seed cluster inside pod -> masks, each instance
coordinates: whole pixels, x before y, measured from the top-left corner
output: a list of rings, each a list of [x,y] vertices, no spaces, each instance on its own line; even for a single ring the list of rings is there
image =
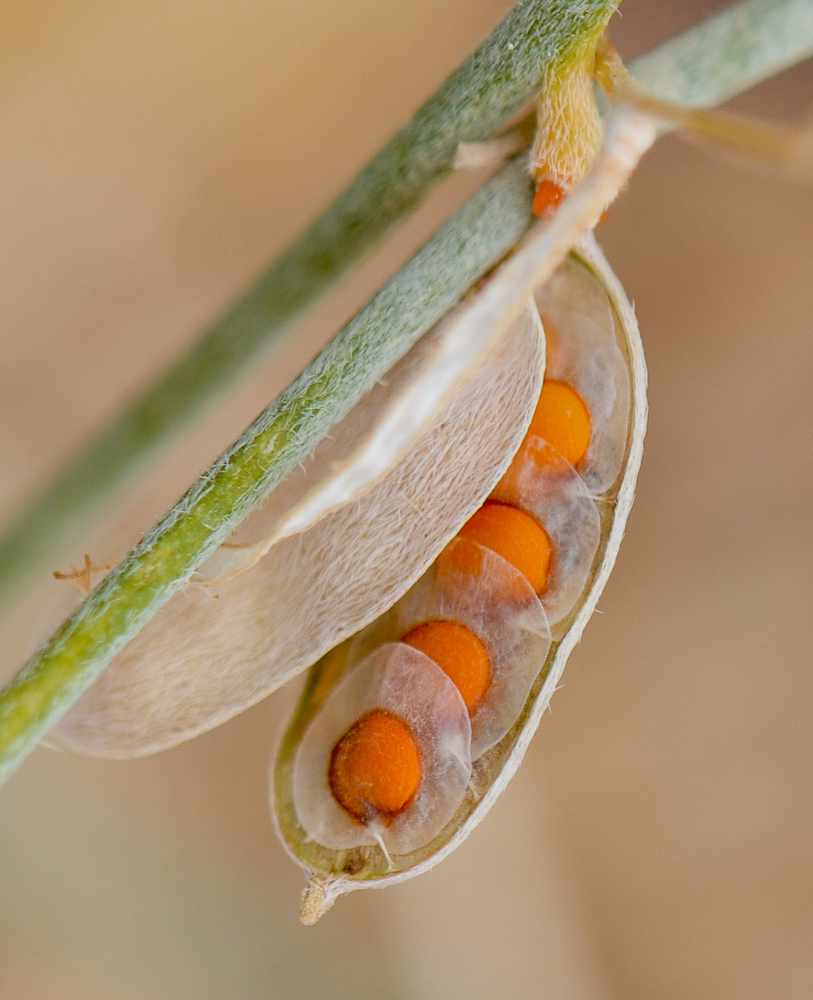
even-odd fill
[[[480,508],[469,517],[422,578],[388,612],[317,664],[279,755],[275,790],[277,818],[283,837],[297,858],[322,877],[363,881],[397,876],[432,858],[466,822],[520,742],[549,669],[589,595],[604,561],[629,452],[633,393],[627,332],[609,292],[584,264],[571,257],[536,296],[548,343],[548,361],[539,399],[526,433],[509,467]],[[395,664],[403,654],[411,657],[410,681],[399,688],[400,710],[382,702],[363,680],[383,658]],[[368,722],[379,709],[393,713],[412,741],[407,772],[401,764],[402,748],[387,756],[381,734]],[[367,768],[351,795],[332,775],[349,746]],[[424,687],[442,677],[447,683],[443,701],[427,701]],[[425,754],[417,731],[431,727],[432,756]],[[429,706],[419,728],[413,699]],[[437,779],[445,768],[455,772],[457,785]],[[342,725],[325,725],[343,704]],[[352,687],[358,694],[351,708],[345,691]],[[466,731],[467,749],[462,754],[459,736]],[[442,739],[447,729],[457,742]]]

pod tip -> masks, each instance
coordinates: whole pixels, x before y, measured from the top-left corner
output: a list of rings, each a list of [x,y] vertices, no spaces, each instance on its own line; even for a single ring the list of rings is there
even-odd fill
[[[333,905],[338,893],[329,881],[313,876],[302,893],[299,914],[302,924],[306,926],[313,926]]]

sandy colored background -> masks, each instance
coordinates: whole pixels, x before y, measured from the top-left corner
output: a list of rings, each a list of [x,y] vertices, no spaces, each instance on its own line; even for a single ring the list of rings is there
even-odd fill
[[[651,154],[599,235],[639,311],[651,372],[651,422],[639,496],[616,572],[519,776],[485,823],[437,873],[390,891],[353,894],[312,930],[295,921],[301,876],[274,839],[264,804],[269,753],[295,692],[285,690],[216,732],[156,758],[120,765],[38,750],[0,794],[0,996],[5,1000],[186,1000],[300,998],[620,1000],[802,1000],[813,994],[813,726],[813,502],[813,190],[668,140]],[[506,2],[415,0],[161,0],[4,0],[0,23],[0,504],[5,510],[254,276],[500,18]],[[473,183],[460,177],[432,197],[418,217],[305,323],[298,341],[259,366],[171,457],[160,495],[127,519],[133,538],[257,412]],[[634,55],[721,5],[680,0],[626,0],[612,33],[624,55]],[[737,102],[742,110],[793,120],[811,110],[813,70],[806,65]],[[44,578],[0,635],[4,675],[19,664],[57,587]],[[91,542],[77,538],[75,561]]]

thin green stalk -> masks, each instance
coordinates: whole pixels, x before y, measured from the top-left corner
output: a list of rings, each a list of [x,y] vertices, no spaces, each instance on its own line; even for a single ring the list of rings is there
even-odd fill
[[[49,558],[53,562],[59,547],[86,522],[103,498],[244,369],[258,353],[282,335],[310,304],[416,206],[434,183],[450,171],[458,142],[484,140],[536,93],[545,74],[556,69],[600,34],[620,0],[522,0],[474,53],[466,59],[325,211],[270,267],[248,291],[220,318],[153,384],[67,462],[39,494],[26,499],[0,539],[0,604],[11,597],[25,576]]]
[[[282,394],[109,576],[39,652],[0,696],[0,779],[12,771],[47,729],[227,535],[232,528],[314,445],[319,438],[448,307],[468,286],[515,242],[528,223],[529,189],[519,167],[511,164],[480,190],[344,329],[299,379]],[[709,103],[732,94],[738,87],[723,59],[729,57],[742,72],[742,88],[811,52],[813,45],[813,18],[798,0],[759,0],[721,15],[690,33],[691,45],[682,37],[663,47],[643,64],[646,72],[634,66],[638,76],[662,97],[681,97],[691,88]],[[667,71],[664,83],[656,74],[660,60]],[[691,48],[704,50],[703,56],[691,57]]]
[[[629,68],[637,81],[654,96],[679,103],[698,106],[712,106],[725,101],[813,55],[813,2],[809,0],[750,0],[723,12],[689,29],[666,44],[634,61]]]

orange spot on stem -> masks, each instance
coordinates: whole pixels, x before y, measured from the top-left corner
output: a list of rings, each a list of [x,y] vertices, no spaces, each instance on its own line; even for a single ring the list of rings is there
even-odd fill
[[[420,752],[409,727],[400,717],[384,709],[374,709],[361,716],[339,740],[332,751],[328,775],[331,791],[343,809],[360,822],[367,823],[379,816],[387,823],[405,809],[413,799],[421,783],[422,771]]]
[[[564,189],[549,178],[538,181],[532,204],[532,211],[538,217],[543,218],[552,216],[565,195]]]
[[[431,620],[414,627],[401,641],[419,650],[437,663],[457,687],[462,696],[469,714],[473,715],[481,703],[490,683],[490,658],[485,644],[468,628],[456,622],[445,620]]]

